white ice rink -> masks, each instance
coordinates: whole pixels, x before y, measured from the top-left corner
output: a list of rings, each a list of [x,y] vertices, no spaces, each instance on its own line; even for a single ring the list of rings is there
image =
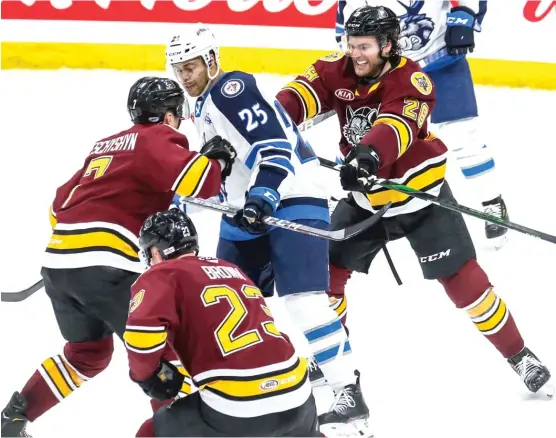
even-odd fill
[[[359,364],[376,438],[556,438],[556,401],[532,397],[499,353],[479,334],[464,312],[456,310],[438,283],[422,279],[418,262],[405,240],[388,245],[404,284],[399,288],[388,269],[382,254],[378,256],[368,276],[357,275],[348,283],[350,339]],[[129,86],[144,74],[62,70],[49,72],[2,71],[0,80],[2,165],[0,170],[1,212],[0,290],[5,291],[19,290],[38,281],[43,250],[49,238],[48,208],[56,189],[79,168],[95,140],[129,127],[126,102]],[[497,168],[512,221],[556,235],[555,196],[552,182],[556,166],[556,145],[554,107],[556,92],[480,87],[477,94],[488,146],[494,150]],[[556,245],[510,231],[508,244],[497,252],[485,249],[483,222],[472,218],[467,220],[477,246],[478,259],[513,314],[528,346],[556,373]],[[128,377],[125,351],[118,342],[111,367],[27,428],[37,438],[52,437],[134,436],[138,427],[151,413],[148,400]],[[63,341],[44,290],[23,302],[1,304],[0,408],[6,405],[13,391],[19,390],[44,359],[61,351]],[[307,134],[316,152],[330,158],[334,157],[339,135],[333,118]],[[203,212],[192,215],[199,229],[202,255],[214,255],[217,238],[219,216]],[[448,169],[452,188],[460,203],[478,208],[458,169]],[[280,302],[270,302],[281,330],[292,333]],[[269,88],[276,90],[289,78],[261,76]],[[323,183],[337,177],[323,171]]]

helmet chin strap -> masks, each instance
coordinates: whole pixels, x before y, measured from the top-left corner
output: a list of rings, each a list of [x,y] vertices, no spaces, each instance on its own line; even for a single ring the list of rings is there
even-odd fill
[[[209,63],[205,60],[205,64],[207,65],[207,73],[209,80],[208,80],[206,85],[203,90],[199,95],[195,96],[190,96],[193,98],[197,98],[203,96],[210,88],[214,80],[218,75],[220,71],[220,67],[219,63],[215,60],[215,61],[217,68],[215,74],[211,76]]]

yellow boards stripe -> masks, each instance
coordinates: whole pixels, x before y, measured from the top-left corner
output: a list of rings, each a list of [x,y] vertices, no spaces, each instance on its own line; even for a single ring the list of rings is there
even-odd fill
[[[205,173],[208,169],[210,162],[208,158],[199,154],[188,163],[180,176],[174,185],[174,189],[177,194],[181,196],[191,196],[196,193],[203,180]]]
[[[134,349],[141,350],[151,350],[162,345],[166,342],[167,336],[166,331],[162,328],[158,330],[143,330],[126,328],[126,330],[123,337],[127,344],[129,346]]]
[[[234,400],[253,400],[272,396],[280,393],[292,391],[303,385],[307,377],[307,362],[305,358],[299,358],[297,362],[288,370],[283,370],[275,374],[271,374],[247,377],[223,377],[218,380],[211,381],[204,387],[213,391],[222,397]],[[203,386],[201,381],[198,386]]]
[[[306,114],[305,120],[311,119],[317,115],[320,111],[320,102],[318,98],[310,86],[301,81],[295,81],[290,82],[283,88],[289,88],[295,90],[299,95],[305,104]]]
[[[423,191],[431,188],[443,181],[445,175],[446,163],[445,160],[440,163],[428,166],[421,171],[411,176],[409,180],[403,184],[413,189]],[[399,206],[410,200],[410,196],[406,194],[392,190],[386,189],[388,190],[380,190],[367,195],[367,197],[373,207],[385,205],[389,202],[392,202],[392,208]]]
[[[89,228],[91,229],[73,230],[55,230],[48,245],[47,252],[58,253],[77,253],[91,251],[109,251],[120,255],[132,261],[139,261],[138,250],[137,246],[128,239],[119,233],[108,228]]]
[[[58,367],[53,358],[48,358],[41,364],[44,370],[55,386],[59,392],[64,398],[71,394],[73,390],[66,381],[64,377]]]
[[[399,152],[398,157],[404,154],[412,142],[412,132],[410,128],[406,122],[400,118],[393,116],[382,115],[374,122],[373,126],[382,124],[386,124],[393,128],[397,134],[398,142],[398,150]]]

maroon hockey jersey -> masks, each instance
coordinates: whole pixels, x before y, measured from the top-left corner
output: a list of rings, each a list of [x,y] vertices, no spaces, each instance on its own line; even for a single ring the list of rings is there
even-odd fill
[[[415,62],[402,57],[398,65],[372,85],[362,85],[355,74],[351,59],[341,51],[318,60],[293,81],[284,86],[277,98],[297,124],[334,109],[339,119],[341,130],[340,150],[345,158],[351,148],[357,144],[372,145],[379,153],[381,165],[377,175],[437,196],[444,180],[447,150],[444,144],[428,131],[427,119],[435,105],[435,90],[431,81]],[[428,203],[397,192],[376,187],[369,196],[353,193],[359,205],[372,211],[378,210],[389,201],[393,203],[386,216],[412,212],[425,207]]]
[[[141,275],[132,288],[132,296],[124,340],[128,351],[131,378],[144,381],[155,373],[167,343],[171,346],[199,389],[201,398],[219,412],[236,417],[253,417],[286,410],[299,406],[307,400],[311,391],[307,375],[307,362],[305,358],[299,358],[288,338],[277,330],[261,293],[242,271],[233,264],[213,258],[186,256],[157,264]]]
[[[82,168],[66,183],[58,189],[51,210],[51,221],[54,232],[46,250],[44,266],[54,268],[74,268],[98,265],[110,266],[135,272],[141,272],[145,269],[139,261],[137,237],[141,226],[148,216],[158,211],[165,210],[170,206],[174,193],[186,196],[197,196],[207,198],[218,194],[221,181],[220,163],[188,150],[189,145],[185,136],[169,126],[162,124],[147,125],[137,124],[129,129],[96,142],[85,160]]]

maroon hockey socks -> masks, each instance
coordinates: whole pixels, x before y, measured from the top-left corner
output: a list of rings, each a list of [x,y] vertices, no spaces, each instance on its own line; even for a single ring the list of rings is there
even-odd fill
[[[330,289],[327,293],[330,301],[330,306],[336,313],[344,326],[346,326],[347,312],[347,298],[345,295],[345,287],[347,282],[351,276],[352,271],[332,265],[329,266],[330,278]]]
[[[28,404],[25,415],[32,422],[58,403],[67,397],[89,379],[95,376],[106,368],[111,360],[113,349],[113,341],[110,337],[97,341],[74,343],[69,342],[65,345],[63,354],[54,356],[45,360],[27,383],[21,392]]]
[[[495,293],[486,274],[475,259],[470,259],[454,276],[438,279],[444,287],[447,294],[457,307],[466,311],[478,330],[490,341],[505,358],[509,358],[520,352],[524,347],[524,342],[512,316],[504,301]]]

